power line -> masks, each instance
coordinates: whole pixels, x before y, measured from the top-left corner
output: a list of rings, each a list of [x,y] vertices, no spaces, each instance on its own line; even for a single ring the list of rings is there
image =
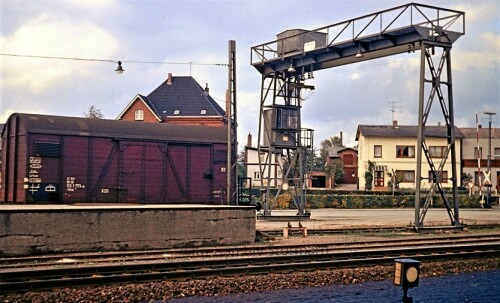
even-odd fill
[[[68,60],[84,61],[105,62],[118,63],[119,61],[123,63],[129,63],[152,64],[156,64],[179,65],[195,65],[216,66],[228,66],[228,64],[216,63],[210,63],[188,62],[175,62],[153,61],[126,60],[97,59],[91,58],[64,57],[52,56],[28,55],[14,54],[0,53],[0,56],[19,57],[26,58],[45,59]]]
[[[106,62],[117,63],[118,61],[106,59],[99,59],[85,58],[65,57],[48,56],[30,55],[10,54],[8,54],[0,53],[1,56],[20,57],[28,58],[47,59],[71,60],[84,61],[91,61]]]

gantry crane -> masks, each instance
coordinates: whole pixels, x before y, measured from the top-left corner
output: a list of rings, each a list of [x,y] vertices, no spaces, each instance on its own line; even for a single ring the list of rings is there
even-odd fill
[[[420,66],[418,112],[418,123],[416,169],[415,216],[414,229],[424,228],[424,219],[433,197],[437,192],[442,198],[452,226],[460,227],[457,187],[454,111],[453,106],[453,88],[451,68],[451,51],[453,43],[465,33],[465,12],[415,3],[414,2],[313,30],[294,30],[286,31],[278,35],[276,40],[255,46],[251,48],[251,64],[262,74],[258,148],[270,154],[286,150],[295,152],[297,160],[289,166],[294,173],[289,175],[290,171],[284,173],[283,181],[285,185],[290,177],[298,179],[294,186],[299,187],[297,207],[299,216],[305,214],[305,193],[303,163],[300,158],[307,144],[307,133],[303,136],[301,126],[302,91],[314,88],[304,83],[316,71],[407,52],[412,53],[420,50]],[[440,106],[447,129],[447,144],[444,155],[437,164],[429,154],[429,149],[426,143],[426,125],[430,110],[436,98]],[[449,154],[453,163],[451,177],[453,192],[451,200],[446,196],[440,182],[444,165]],[[425,158],[429,168],[432,185],[425,197],[421,187],[423,158]],[[264,198],[264,215],[271,215],[272,201],[269,195],[271,182],[267,182]],[[271,160],[262,162],[261,177],[271,172]],[[435,64],[433,56],[440,50],[439,60]]]

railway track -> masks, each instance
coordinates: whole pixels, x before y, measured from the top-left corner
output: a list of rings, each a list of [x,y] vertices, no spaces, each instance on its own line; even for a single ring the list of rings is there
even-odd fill
[[[329,229],[308,229],[308,235],[327,235],[350,234],[356,234],[375,233],[373,234],[382,233],[391,233],[406,232],[408,228],[404,227],[379,226],[377,227],[363,227],[344,229],[339,228]],[[465,226],[469,229],[473,230],[496,229],[500,228],[500,224],[476,224],[474,225]],[[278,236],[282,235],[282,230],[278,229],[274,230],[270,230],[264,232],[267,234],[273,236]]]
[[[298,270],[311,270],[323,268],[354,267],[358,266],[392,264],[394,259],[404,257],[425,261],[441,259],[464,258],[498,254],[500,250],[500,233],[470,236],[453,236],[413,239],[343,243],[336,243],[297,245],[226,247],[180,250],[109,253],[96,259],[96,254],[81,254],[65,255],[66,263],[56,259],[64,255],[42,257],[38,263],[29,258],[2,258],[0,269],[0,288],[2,292],[22,291],[60,287],[93,285],[169,279],[178,280],[219,276],[232,276],[246,274],[261,274],[273,272],[290,272]]]

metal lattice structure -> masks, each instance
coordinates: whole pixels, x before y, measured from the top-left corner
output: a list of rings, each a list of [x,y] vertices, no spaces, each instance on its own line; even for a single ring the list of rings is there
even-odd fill
[[[307,162],[307,156],[311,154],[310,150],[313,146],[313,131],[309,129],[303,129],[301,125],[300,111],[303,99],[302,90],[313,88],[304,84],[304,79],[300,77],[294,77],[289,71],[282,73],[277,73],[270,77],[262,77],[262,92],[261,113],[259,121],[259,138],[258,151],[259,155],[265,155],[264,160],[259,156],[259,168],[261,179],[261,187],[266,188],[263,202],[264,216],[271,216],[271,210],[282,189],[287,188],[289,184],[295,193],[293,201],[298,210],[297,216],[307,216],[305,206],[305,166]],[[282,183],[284,186],[279,187],[274,199],[270,199],[270,189],[272,184]],[[272,166],[283,172],[281,183],[276,180],[277,175],[272,173]],[[272,162],[278,154],[284,156],[284,161]],[[274,94],[269,94],[270,90]]]
[[[232,40],[229,40],[228,45],[228,88],[226,94],[226,106],[227,124],[228,122],[227,131],[228,142],[227,151],[227,160],[228,166],[226,170],[227,172],[227,188],[226,192],[227,196],[227,204],[232,205],[237,204],[237,184],[238,180],[237,171],[237,150],[238,146],[237,137],[237,102],[236,79],[236,41]]]
[[[441,195],[453,226],[460,226],[457,193],[457,173],[455,165],[455,128],[454,123],[451,66],[451,52],[452,44],[465,33],[465,13],[440,7],[411,3],[313,30],[294,30],[279,34],[277,40],[251,47],[251,64],[262,74],[262,87],[260,104],[259,143],[269,147],[270,152],[284,148],[279,136],[272,138],[272,132],[282,131],[292,137],[293,147],[299,154],[302,149],[300,132],[267,127],[262,121],[268,110],[281,108],[277,100],[285,106],[295,107],[300,128],[301,90],[309,87],[304,82],[315,71],[408,52],[421,51],[420,82],[417,146],[417,159],[416,182],[415,228],[422,228],[427,210],[433,195],[437,192]],[[429,150],[425,141],[425,127],[430,110],[437,95],[448,132],[448,144],[446,148],[446,155],[450,154],[453,161],[451,179],[453,186],[452,202],[445,195],[439,181],[446,156],[439,164],[435,164],[429,154]],[[424,201],[420,202],[423,195],[421,188],[422,174],[422,154],[425,155],[434,182]],[[443,50],[439,63],[435,67],[432,58],[437,48]],[[266,137],[277,140],[266,140]],[[447,86],[444,91],[441,86]]]

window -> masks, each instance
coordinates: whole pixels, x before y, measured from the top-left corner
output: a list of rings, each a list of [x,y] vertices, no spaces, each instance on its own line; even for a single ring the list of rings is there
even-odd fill
[[[144,119],[144,111],[142,110],[136,110],[135,113],[135,120],[138,121],[143,121]]]
[[[202,115],[206,115],[206,110],[201,110],[200,114]]]
[[[415,182],[415,171],[413,170],[398,170],[397,169],[396,174],[401,177],[401,182],[411,183]]]
[[[399,158],[414,158],[415,156],[415,146],[396,146],[396,157]]]
[[[179,115],[180,114],[180,110],[175,110],[174,113],[174,115]]]
[[[447,150],[446,146],[430,146],[429,149],[429,154],[431,158],[445,158],[447,151]]]
[[[480,177],[478,171],[475,171],[474,176],[474,183],[477,187],[478,186],[482,185],[483,178],[483,174],[482,172]]]
[[[298,129],[299,126],[298,121],[299,121],[298,116],[298,111],[294,109],[278,108],[277,113],[277,128],[284,129]]]
[[[429,182],[435,183],[437,182],[442,183],[446,183],[448,178],[447,173],[447,171],[442,171],[442,172],[438,174],[437,170],[436,172],[437,176],[437,180],[434,180],[433,174],[430,170],[428,173],[428,178]]]
[[[382,156],[382,146],[380,145],[374,145],[374,157],[377,158],[381,158]]]
[[[265,163],[266,161],[267,163],[267,153],[263,152],[261,152],[259,156],[260,157],[260,161]]]
[[[493,158],[500,158],[500,148],[494,148]]]
[[[349,154],[345,154],[344,156],[343,154],[343,164],[346,165],[353,165],[354,163],[354,159],[353,155]]]
[[[482,147],[479,148],[479,152],[478,153],[478,148],[476,147],[474,147],[474,159],[482,159]]]
[[[254,172],[254,180],[260,180],[260,172]]]

